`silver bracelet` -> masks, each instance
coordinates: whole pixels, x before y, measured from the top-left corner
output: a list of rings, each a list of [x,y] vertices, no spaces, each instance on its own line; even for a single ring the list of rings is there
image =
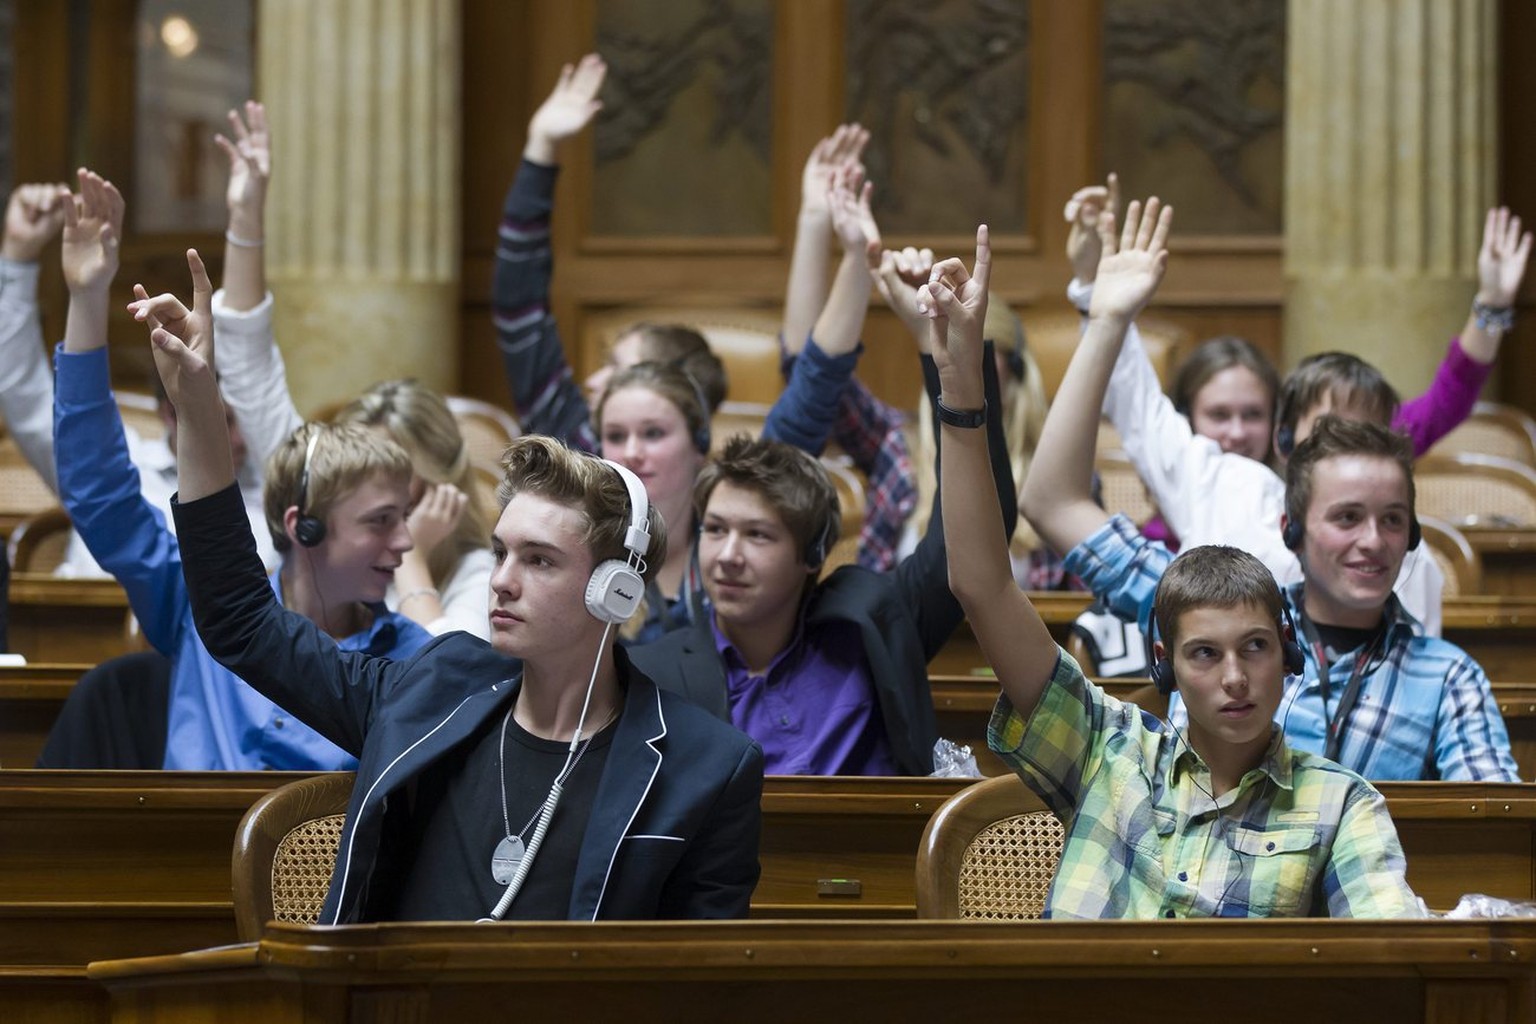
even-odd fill
[[[1477,327],[1481,330],[1490,333],[1503,333],[1510,330],[1514,323],[1514,307],[1497,307],[1489,306],[1474,300],[1472,310]]]
[[[413,590],[398,598],[396,607],[402,609],[410,601],[420,597],[429,596],[435,599],[440,599],[440,592],[435,587],[421,587]]]
[[[259,248],[264,246],[264,240],[256,240],[246,239],[236,235],[232,232],[227,230],[225,233],[225,237],[228,242],[236,247],[245,248]]]

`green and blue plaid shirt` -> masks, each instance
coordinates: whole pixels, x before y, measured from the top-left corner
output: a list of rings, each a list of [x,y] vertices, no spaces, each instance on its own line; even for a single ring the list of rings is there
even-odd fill
[[[1000,698],[989,724],[989,744],[1053,810],[1066,826],[1067,836],[1045,916],[1083,919],[1215,916],[1242,917],[1318,916],[1384,918],[1421,916],[1420,905],[1404,879],[1405,860],[1383,797],[1360,776],[1322,757],[1290,750],[1277,729],[1261,765],[1247,772],[1236,788],[1213,801],[1210,771],[1186,742],[1150,713],[1111,697],[1086,679],[1075,661],[1063,652],[1035,711],[1026,723],[1005,697]]]

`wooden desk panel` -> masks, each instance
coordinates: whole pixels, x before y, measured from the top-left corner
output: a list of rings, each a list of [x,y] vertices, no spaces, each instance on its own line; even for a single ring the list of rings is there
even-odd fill
[[[1483,568],[1482,592],[1487,595],[1536,596],[1536,529],[1524,528],[1501,529],[1460,527],[1461,531],[1475,551],[1479,554]]]
[[[753,917],[848,916],[911,917],[915,912],[915,851],[932,809],[964,784],[964,779],[809,779],[770,777],[764,791],[763,876],[753,900]],[[1434,909],[1450,909],[1464,892],[1481,892],[1518,900],[1536,899],[1536,784],[1382,783],[1407,858],[1409,883]],[[823,878],[859,883],[860,895],[820,895]]]
[[[885,1019],[903,1020],[1012,1019],[1025,1007],[1030,1020],[1230,1021],[1235,1011],[1252,1024],[1293,1024],[1297,1020],[1527,1024],[1536,1012],[1536,920],[1480,922],[1233,921],[964,923],[954,922],[719,922],[358,926],[318,930],[272,926],[257,946],[90,966],[89,977],[110,991],[114,1021],[151,1024],[215,1019],[224,1024],[440,1022],[504,1018],[510,1008],[545,1019],[623,1019],[630,1022]]]
[[[304,776],[294,773],[205,773],[6,770],[0,773],[0,964],[82,966],[91,959],[165,952],[235,941],[229,862],[237,824],[251,804],[274,787]]]
[[[31,768],[36,762],[61,708],[79,677],[92,666],[83,664],[30,664],[23,666],[0,666],[0,766],[11,768]]]
[[[81,966],[89,960],[161,953],[235,941],[229,874],[230,852],[237,821],[252,802],[272,788],[302,776],[296,774],[0,771],[0,970],[6,965]],[[762,879],[754,896],[753,917],[912,917],[915,908],[914,861],[921,833],[935,809],[968,780],[769,777],[763,798]],[[1536,898],[1536,785],[1383,784],[1409,859],[1409,880],[1433,907],[1447,908],[1468,890],[1521,899]]]
[[[19,573],[12,575],[9,592],[9,642],[12,650],[25,655],[30,663],[95,663],[141,647],[129,638],[125,628],[129,613],[126,595],[115,580],[60,579],[46,574]]]

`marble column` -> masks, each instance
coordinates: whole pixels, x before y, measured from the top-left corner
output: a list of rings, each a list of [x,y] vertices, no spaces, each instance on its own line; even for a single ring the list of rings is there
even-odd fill
[[[268,269],[275,305],[276,334],[285,354],[294,400],[303,413],[349,398],[377,380],[411,375],[446,392],[457,389],[460,228],[460,4],[455,0],[261,0],[258,37],[260,94],[268,108],[274,135],[274,178],[268,204]]]
[[[1407,398],[1427,386],[1451,336],[1464,323],[1476,285],[1475,263],[1486,208],[1495,198],[1497,159],[1497,3],[1493,0],[1290,0],[1286,115],[1284,344],[1287,366],[1309,353],[1332,349],[1350,350],[1375,363]]]

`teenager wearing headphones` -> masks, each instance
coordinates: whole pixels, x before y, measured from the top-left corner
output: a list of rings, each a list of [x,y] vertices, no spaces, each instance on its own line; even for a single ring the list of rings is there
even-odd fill
[[[501,514],[493,532],[491,643],[458,631],[438,636],[411,660],[341,652],[309,620],[283,611],[262,579],[239,508],[213,377],[210,287],[197,254],[189,253],[195,292],[190,316],[150,316],[157,367],[189,430],[178,456],[180,492],[174,510],[182,531],[187,584],[199,630],[216,658],[360,759],[322,922],[479,918],[568,919],[744,916],[757,878],[762,756],[753,741],[680,697],[658,691],[613,642],[612,629],[636,611],[651,564],[665,561],[665,530],[634,474],[544,437],[520,437],[505,454]],[[154,309],[181,307],[168,295]]]
[[[1236,549],[1199,548],[1171,569],[1159,593],[1159,613],[1167,628],[1156,655],[1170,660],[1165,679],[1187,695],[1191,721],[1183,734],[1107,695],[1054,643],[1043,621],[1010,575],[992,503],[986,499],[987,454],[979,430],[953,418],[941,430],[951,584],[1003,689],[989,728],[989,745],[1047,802],[1068,832],[1045,914],[1058,918],[1317,915],[1381,917],[1418,916],[1418,904],[1405,882],[1402,852],[1382,797],[1358,776],[1318,757],[1291,752],[1271,723],[1290,662],[1278,588],[1264,566]],[[934,316],[934,348],[946,407],[985,414],[980,337],[991,261],[982,228],[973,275],[957,260],[945,261],[922,293]],[[1160,219],[1153,199],[1143,221],[1136,203],[1128,213],[1122,253],[1109,241],[1084,345],[1116,344],[1124,323],[1149,298],[1166,263],[1167,214]],[[1089,518],[1096,507],[1088,497],[1098,406],[1080,386],[1086,376],[1075,359],[1051,412],[1025,492],[1073,478],[1069,517]],[[1053,544],[1058,532],[1036,523]]]
[[[635,472],[678,536],[693,536],[695,524],[694,483],[711,450],[709,399],[702,384],[681,364],[651,361],[637,363],[611,372],[593,413],[599,453]],[[828,305],[830,321],[818,337],[839,339],[822,349],[813,342],[791,368],[788,385],[771,406],[761,431],[764,438],[785,442],[804,452],[820,452],[832,427],[840,396],[849,385],[859,356],[857,340],[872,283],[862,264],[859,275],[841,278]],[[648,587],[643,616],[626,625],[623,635],[626,640],[644,644],[697,620],[704,591],[692,545],[676,544]],[[829,195],[845,246],[862,248],[863,232],[854,224],[862,199],[843,181]]]
[[[82,194],[67,207],[64,265],[72,297],[64,342],[56,356],[55,439],[61,500],[95,559],[121,582],[148,641],[172,662],[164,767],[197,770],[328,770],[352,768],[355,758],[250,688],[209,656],[193,623],[178,544],[160,511],[143,497],[110,387],[106,346],[107,287],[116,269],[121,200],[110,184],[87,172],[82,177]],[[358,428],[343,431],[309,428],[290,439],[268,464],[265,498],[266,523],[283,563],[270,580],[260,574],[267,595],[306,616],[339,647],[406,658],[428,640],[426,632],[386,611],[379,602],[411,539],[404,525],[410,465],[400,447]],[[223,400],[211,383],[226,459],[232,458]]]
[[[846,565],[817,582],[828,551],[839,535],[839,500],[823,466],[798,449],[773,440],[737,437],[701,472],[692,494],[699,527],[698,560],[709,607],[688,626],[630,654],[661,685],[685,694],[738,726],[762,745],[770,774],[929,775],[937,733],[926,667],[964,617],[949,589],[938,491],[925,534],[915,551],[888,573]],[[996,497],[1008,536],[1017,519],[1017,504],[1001,416],[993,416],[986,427],[992,477],[981,492]],[[985,385],[991,408],[1000,409],[997,368],[989,357]],[[923,356],[927,395],[936,399],[939,383],[931,356]]]
[[[1308,435],[1288,461],[1283,511],[1276,514],[1276,541],[1299,565],[1300,581],[1284,590],[1285,603],[1303,636],[1303,670],[1288,681],[1278,717],[1292,748],[1330,757],[1371,780],[1518,781],[1508,736],[1484,672],[1468,654],[1442,639],[1420,635],[1391,588],[1418,540],[1409,441],[1378,423],[1323,416],[1307,424]],[[1157,582],[1172,559],[1164,546],[1144,539],[1124,516],[1110,517],[1089,498],[1089,485],[1098,416],[1111,365],[1128,324],[1155,291],[1165,257],[1159,245],[1154,254],[1144,236],[1152,233],[1134,205],[1127,215],[1126,237],[1138,245],[1118,256],[1108,236],[1086,332],[1047,420],[1047,434],[1023,492],[1025,513],[1052,545],[1068,551],[1067,564],[1115,613],[1148,627]],[[1186,708],[1176,698],[1169,709],[1172,722],[1186,721]]]
[[[1202,436],[1163,393],[1133,324],[1115,358],[1103,408],[1172,532],[1185,544],[1230,543],[1256,554],[1284,585],[1301,578],[1296,555],[1280,543],[1279,524],[1284,502],[1284,482],[1269,467]],[[1399,406],[1396,394],[1373,366],[1346,353],[1328,353],[1307,360],[1287,377],[1277,397],[1274,450],[1282,462],[1305,437],[1312,420],[1326,413],[1388,425],[1410,436],[1414,453],[1422,453],[1468,416],[1513,318],[1513,303],[1528,260],[1532,237],[1505,208],[1489,210],[1477,261],[1479,287],[1460,337],[1454,339],[1431,387],[1422,396]],[[1440,635],[1442,574],[1429,553],[1416,551],[1405,561],[1396,594],[1425,634]],[[1094,201],[1079,205],[1072,236],[1080,242],[1072,257],[1079,274],[1067,291],[1070,299],[1086,310],[1093,286],[1081,277],[1098,256],[1090,219],[1114,200],[1106,188]],[[1304,390],[1296,376],[1305,369],[1313,379]]]
[[[490,570],[487,511],[479,506],[474,468],[458,425],[442,396],[414,379],[377,382],[335,416],[338,422],[354,422],[377,428],[405,449],[412,461],[411,504],[408,522],[413,542],[385,599],[387,605],[436,635],[457,628],[486,637],[485,598]],[[253,101],[229,115],[232,138],[215,137],[230,160],[229,223],[225,241],[223,286],[214,293],[212,309],[221,342],[221,384],[256,457],[265,460],[303,421],[289,393],[284,359],[273,335],[273,297],[265,285],[265,198],[271,170],[271,142],[264,106]]]

